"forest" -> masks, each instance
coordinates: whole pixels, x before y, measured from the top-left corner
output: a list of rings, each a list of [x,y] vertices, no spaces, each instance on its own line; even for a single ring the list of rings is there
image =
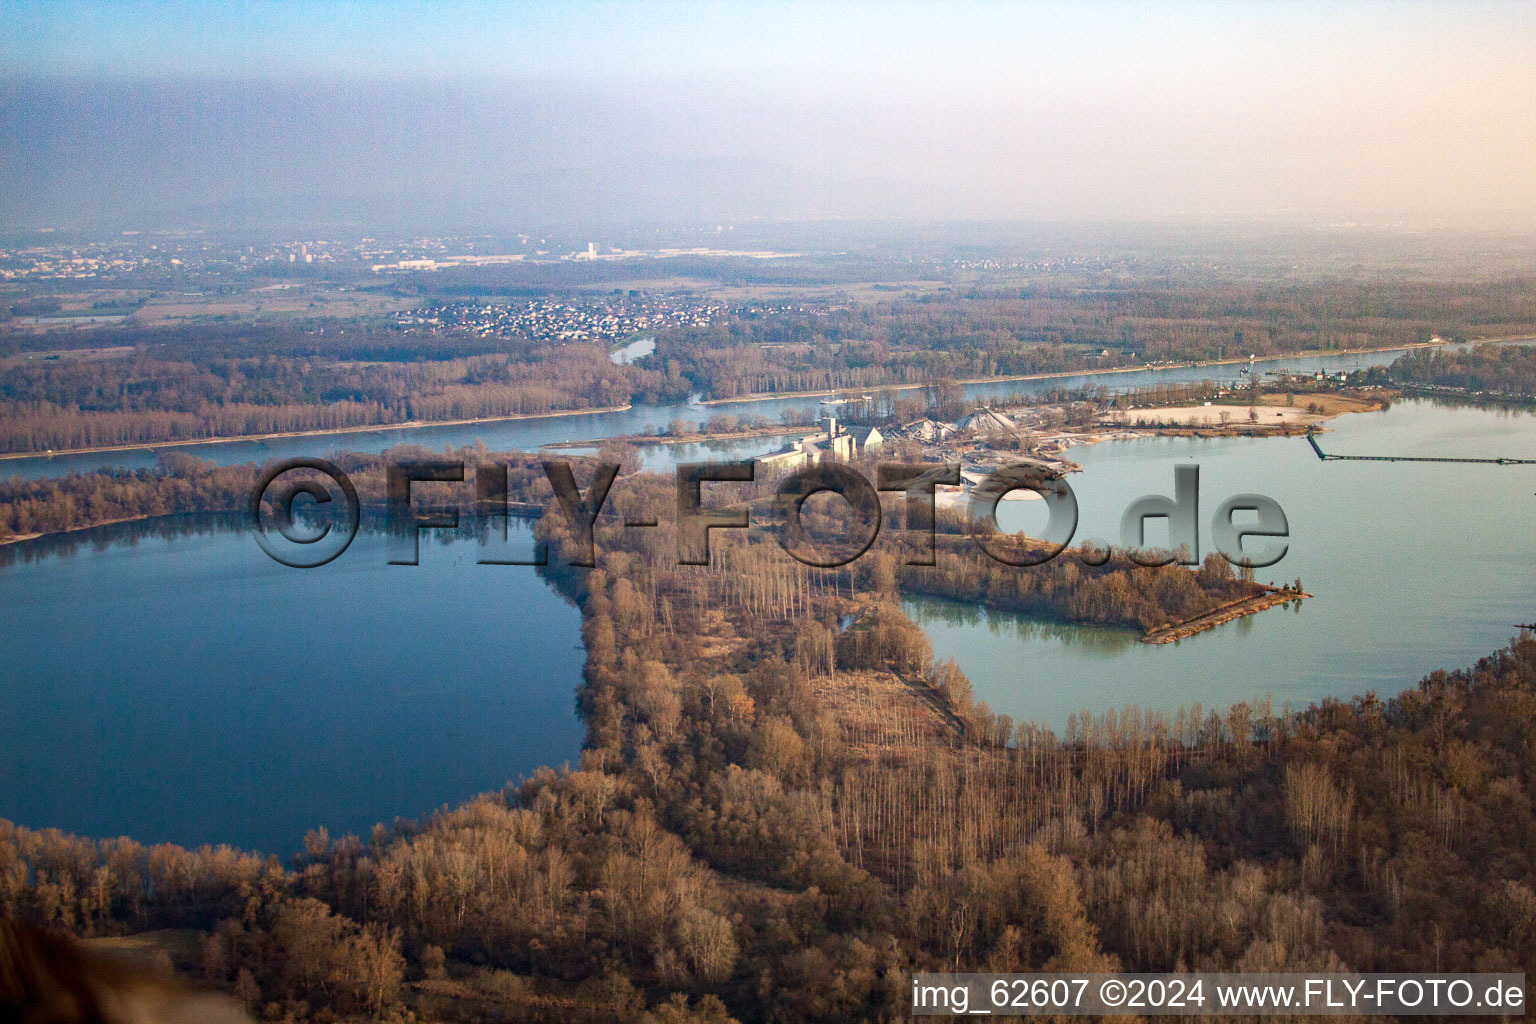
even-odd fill
[[[1397,385],[1434,391],[1460,392],[1470,397],[1505,398],[1528,401],[1536,398],[1536,347],[1520,344],[1503,345],[1479,345],[1456,351],[1419,351],[1404,354],[1378,375]]]
[[[1300,282],[1277,284],[1237,281],[1192,285],[1169,281],[1140,281],[1109,287],[1032,285],[1006,290],[994,288],[954,289],[914,298],[856,304],[801,321],[742,318],[660,337],[656,359],[678,362],[681,373],[712,398],[762,392],[855,388],[1094,369],[1157,362],[1276,356],[1292,352],[1396,347],[1441,338],[1497,337],[1528,331],[1536,324],[1536,280],[1523,278],[1491,283],[1463,284]]]
[[[425,359],[342,359],[316,354],[209,355],[201,350],[184,355],[154,347],[136,347],[130,355],[112,358],[13,361],[0,371],[0,451],[23,452],[391,424],[539,414],[565,410],[623,406],[638,398],[654,401],[685,399],[689,386],[652,370],[613,364],[601,345],[569,345],[529,350]],[[397,355],[420,356],[421,346]]]
[[[1066,735],[991,713],[953,663],[935,663],[926,638],[895,601],[908,570],[875,553],[840,569],[811,569],[783,555],[769,530],[716,533],[708,566],[677,566],[672,526],[637,532],[600,520],[595,568],[570,568],[575,538],[563,516],[545,515],[535,530],[557,553],[543,575],[581,606],[586,662],[578,702],[588,735],[576,769],[546,770],[421,821],[378,826],[363,838],[311,832],[293,861],[220,847],[189,850],[0,825],[0,916],[85,938],[142,933],[190,938],[163,956],[188,982],[228,992],[260,1020],[768,1022],[889,1021],[905,1017],[910,973],[917,970],[1530,970],[1536,960],[1536,822],[1528,792],[1536,765],[1536,639],[1524,633],[1471,668],[1435,673],[1390,700],[1371,694],[1294,711],[1258,705],[1075,716]],[[1149,594],[1223,593],[1242,582],[1215,564],[1148,570]],[[671,505],[670,480],[637,476],[609,498],[626,518]],[[547,483],[526,460],[509,471],[512,495],[547,501]],[[381,494],[377,455],[344,460],[364,496]],[[209,501],[235,470],[203,469]],[[955,581],[979,589],[986,574],[962,564]],[[120,481],[129,492],[156,490],[153,474]]]
[[[332,319],[235,321],[164,326],[109,326],[84,334],[0,335],[0,452],[27,452],[531,414],[685,400],[694,393],[721,400],[752,393],[926,385],[935,392],[963,380],[1322,350],[1396,347],[1430,340],[1536,333],[1536,283],[1529,279],[1438,284],[1389,280],[1377,283],[1210,281],[1147,278],[1096,286],[1080,281],[999,286],[924,286],[897,299],[819,300],[800,313],[755,314],[747,307],[706,327],[669,327],[657,331],[657,352],[630,365],[614,365],[604,345],[487,336],[468,330],[403,328],[394,322]]]

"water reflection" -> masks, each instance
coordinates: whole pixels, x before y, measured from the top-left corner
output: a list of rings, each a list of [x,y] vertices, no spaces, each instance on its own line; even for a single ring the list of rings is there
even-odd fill
[[[245,514],[231,512],[216,513],[182,513],[45,535],[28,540],[0,545],[0,569],[16,564],[31,564],[57,557],[67,557],[86,550],[100,554],[113,549],[134,549],[147,539],[171,540],[180,538],[217,535],[243,530],[248,522]]]
[[[1209,516],[1229,495],[1258,491],[1279,501],[1291,522],[1291,546],[1286,558],[1259,578],[1284,583],[1299,577],[1313,597],[1287,610],[1272,609],[1168,646],[1145,645],[1118,631],[1043,625],[1000,613],[973,613],[946,603],[907,601],[908,610],[927,628],[938,657],[954,657],[993,709],[1063,729],[1069,715],[1084,708],[1099,712],[1127,704],[1169,711],[1198,702],[1211,706],[1273,695],[1278,703],[1306,704],[1323,697],[1397,693],[1435,669],[1465,666],[1505,643],[1536,610],[1536,467],[1318,461],[1304,438],[1153,438],[1078,447],[1071,454],[1085,469],[1071,478],[1083,514],[1078,539],[1115,537],[1126,503],[1144,494],[1172,494],[1174,465],[1193,462],[1201,467],[1201,539],[1209,550]],[[1530,412],[1443,405],[1418,400],[1398,402],[1389,412],[1349,415],[1331,422],[1325,449],[1341,453],[1536,458],[1536,420]]]
[[[290,569],[272,562],[247,535],[240,515],[184,515],[106,527],[0,547],[7,614],[0,619],[0,816],[30,826],[192,845],[221,842],[281,853],[293,852],[308,827],[359,833],[399,815],[415,818],[543,767],[575,760],[584,734],[574,708],[582,661],[578,611],[527,567],[477,565],[481,550],[473,540],[428,530],[417,567],[387,565],[386,536],[368,521],[345,557],[317,570]],[[512,544],[532,552],[531,530],[513,519]]]
[[[944,599],[923,596],[904,599],[903,603],[908,615],[926,626],[937,624],[985,629],[998,639],[1024,642],[1049,641],[1081,649],[1086,653],[1117,654],[1138,642],[1139,632],[1131,629],[1073,625],[1037,619],[1025,615]]]

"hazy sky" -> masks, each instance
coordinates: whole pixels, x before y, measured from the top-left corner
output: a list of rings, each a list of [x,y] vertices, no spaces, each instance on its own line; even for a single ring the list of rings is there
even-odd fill
[[[1536,13],[1528,3],[1001,4],[367,3],[0,3],[0,226],[285,218],[491,228],[614,220],[683,223],[762,217],[1288,220],[1536,225]]]

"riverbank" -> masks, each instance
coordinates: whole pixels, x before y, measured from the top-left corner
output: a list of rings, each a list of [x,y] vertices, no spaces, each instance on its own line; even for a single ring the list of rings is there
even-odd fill
[[[1107,368],[1048,372],[1034,374],[995,376],[961,379],[954,383],[965,386],[1109,375],[1202,367],[1247,364],[1248,358],[1229,358],[1155,365],[1147,364]],[[700,405],[710,405],[829,396],[851,391],[907,391],[930,387],[928,383],[911,384],[872,384],[865,386],[792,392],[754,393],[733,397],[701,400]],[[1435,341],[1386,346],[1328,350],[1311,350],[1265,356],[1264,361],[1344,356],[1439,347],[1455,343],[1446,341]],[[1475,339],[1472,344],[1499,343],[1534,339],[1521,337]]]
[[[0,453],[0,461],[132,451],[153,451],[164,448],[181,448],[209,445],[414,429],[459,426],[623,412],[634,408],[630,403],[615,406],[553,411],[545,413],[520,414],[447,420],[414,420],[391,424],[382,424],[285,432],[274,432],[195,439],[9,453]]]
[[[541,450],[566,450],[595,448],[607,443],[617,442],[643,446],[659,446],[719,442],[777,436],[817,431],[818,427],[815,423],[807,424],[774,425],[742,431],[705,433],[682,435],[618,435],[602,438],[547,443],[540,446]]]
[[[1454,401],[1528,407],[1536,404],[1536,395],[1489,391],[1475,391],[1465,388],[1440,385],[1407,383],[1400,386],[1402,393],[1413,396]]]
[[[199,446],[389,431],[484,425],[510,422],[548,420],[567,417],[621,413],[636,408],[631,402],[619,405],[560,410],[550,412],[441,420],[414,420],[398,423],[362,425],[347,427],[225,436],[0,453],[0,462],[131,452],[152,452],[162,449],[195,448]],[[1144,373],[1198,366],[1217,366],[1244,363],[1246,359],[1224,359],[1162,367],[1148,371],[1145,365],[1012,376],[973,378],[961,382],[964,386],[1120,374]],[[816,397],[839,394],[837,390],[810,390],[702,400],[697,406],[710,406]],[[1448,342],[1427,342],[1398,346],[1357,348],[1331,351],[1321,350],[1267,357],[1272,360],[1353,355],[1442,346]],[[1520,336],[1475,339],[1471,344],[1492,344],[1536,339]],[[879,386],[879,390],[908,391],[928,386],[923,384],[895,384]],[[700,437],[684,437],[679,442],[704,440]]]

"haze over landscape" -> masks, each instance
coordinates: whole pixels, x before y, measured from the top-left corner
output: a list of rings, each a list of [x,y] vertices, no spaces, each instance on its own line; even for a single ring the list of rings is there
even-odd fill
[[[435,4],[249,5],[12,3],[0,49],[0,224],[10,229],[313,225],[449,230],[787,219],[1243,220],[1507,229],[1536,222],[1536,21],[1521,4],[981,4],[907,5]]]
[[[0,1],[0,1020],[266,1022],[290,1024],[896,1024],[927,1008],[967,1013],[1295,1010],[1343,974],[1420,984],[1437,1011],[1460,1007],[1441,972],[1475,973],[1484,1009],[1515,1010],[1536,962],[1536,26],[1529,3],[480,3]]]

